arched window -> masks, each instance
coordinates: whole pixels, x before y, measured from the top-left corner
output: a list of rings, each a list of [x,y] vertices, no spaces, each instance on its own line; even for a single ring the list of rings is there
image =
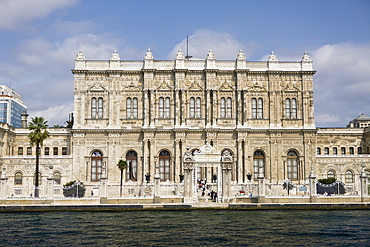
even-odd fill
[[[23,147],[18,147],[18,155],[23,155]]]
[[[287,119],[297,119],[297,102],[295,98],[289,99],[288,97],[285,101],[285,114]]]
[[[357,153],[360,154],[362,154],[362,147],[358,147],[357,149]]]
[[[161,97],[159,99],[159,118],[164,118],[164,99],[165,98]]]
[[[23,181],[23,176],[21,172],[16,172],[14,178],[14,184],[17,185],[22,185]]]
[[[257,118],[257,100],[256,98],[252,98],[252,118]]]
[[[331,178],[336,178],[336,175],[334,170],[329,170],[327,173],[327,177],[328,179]]]
[[[168,118],[170,117],[170,98],[168,97],[166,97],[165,102],[165,117]]]
[[[231,97],[228,97],[227,99],[226,112],[226,116],[227,118],[231,118],[232,116],[232,101]]]
[[[299,179],[298,178],[298,156],[296,152],[294,151],[289,151],[287,155],[287,173],[288,179],[295,180]]]
[[[129,118],[134,118],[134,119],[138,118],[138,99],[135,97],[131,99],[129,96],[126,101],[126,117]]]
[[[291,102],[292,102],[291,111],[291,117],[292,119],[296,119],[297,117],[297,109],[296,100],[294,97]]]
[[[329,155],[329,148],[327,147],[324,148],[324,153],[325,155]]]
[[[196,118],[200,118],[201,116],[201,98],[199,97],[196,98],[195,112],[195,116]]]
[[[263,99],[261,98],[258,99],[257,114],[257,118],[261,118],[259,119],[263,118]]]
[[[98,99],[95,97],[93,97],[91,101],[91,118],[103,118],[103,99],[104,98],[100,97]]]
[[[226,116],[226,101],[224,97],[222,97],[220,101],[220,116],[221,118],[225,118]]]
[[[254,179],[257,179],[260,172],[260,169],[262,173],[265,174],[265,156],[263,151],[259,150],[258,150],[254,152],[253,156],[254,174]]]
[[[161,151],[159,155],[159,167],[160,179],[161,181],[165,181],[170,179],[170,158],[171,160],[170,153],[167,151]]]
[[[317,155],[321,155],[321,148],[319,147],[317,147]]]
[[[353,172],[351,170],[347,170],[345,174],[345,183],[353,183]]]
[[[103,99],[104,98],[100,97],[98,99],[98,118],[103,118]]]
[[[102,153],[99,151],[94,151],[91,155],[91,181],[100,181],[100,179],[102,171]]]
[[[94,96],[91,101],[91,118],[97,118],[97,100]]]
[[[53,155],[58,155],[58,147],[54,147],[53,150]]]
[[[333,155],[337,155],[338,151],[337,152],[337,147],[333,147]]]
[[[126,103],[126,118],[132,118],[132,102],[131,98],[127,98]]]
[[[195,116],[195,99],[196,98],[192,97],[190,99],[190,107],[189,116],[190,118],[194,118]]]
[[[57,171],[53,173],[54,180],[57,184],[61,184],[61,176],[60,172]]]
[[[354,153],[354,147],[349,147],[349,154],[353,155]]]
[[[346,148],[345,147],[341,147],[341,155],[346,155]]]
[[[290,100],[288,97],[285,101],[285,106],[286,112],[285,110],[286,114],[286,118],[289,118],[287,119],[291,118],[290,104]]]
[[[44,155],[49,155],[50,153],[50,148],[49,147],[45,147],[44,150]]]
[[[137,153],[134,151],[129,151],[126,155],[126,159],[128,167],[127,166],[126,176],[127,180],[136,181],[137,181]]]
[[[32,155],[32,148],[31,147],[27,147],[27,155]]]

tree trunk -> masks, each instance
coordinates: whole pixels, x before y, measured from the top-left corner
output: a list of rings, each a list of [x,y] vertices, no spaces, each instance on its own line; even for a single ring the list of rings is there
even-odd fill
[[[120,197],[122,197],[122,186],[123,172],[123,168],[121,171],[120,187]]]
[[[35,188],[34,197],[37,198],[39,197],[39,156],[40,150],[40,146],[37,142],[36,147],[36,166],[35,183]]]

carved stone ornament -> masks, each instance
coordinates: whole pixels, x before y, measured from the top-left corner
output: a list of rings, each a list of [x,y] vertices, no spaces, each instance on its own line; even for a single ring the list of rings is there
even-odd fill
[[[272,50],[270,57],[269,55],[268,61],[278,61],[277,57]]]
[[[243,52],[241,51],[243,50],[240,50],[237,56],[237,60],[246,60],[246,58]]]
[[[213,54],[212,49],[210,49],[208,54],[207,55],[207,59],[215,59],[214,52]]]
[[[212,146],[207,142],[204,146],[200,147],[200,152],[204,154],[210,154],[215,152],[215,148]]]
[[[153,55],[149,47],[146,53],[145,59],[154,59]]]
[[[176,59],[185,59],[184,55],[181,50],[182,49],[179,49],[177,54]]]
[[[83,50],[80,50],[76,57],[76,60],[85,60],[85,56],[83,52],[81,51]]]
[[[305,51],[303,57],[302,56],[302,61],[312,61],[310,57],[307,52],[308,51]]]
[[[112,55],[111,54],[111,59],[109,60],[120,60],[119,54],[118,54],[116,50],[115,49]]]

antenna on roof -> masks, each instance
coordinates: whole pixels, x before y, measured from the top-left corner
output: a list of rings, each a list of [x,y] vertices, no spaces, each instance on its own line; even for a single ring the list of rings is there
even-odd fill
[[[185,58],[188,59],[193,57],[190,55],[189,54],[189,48],[188,33],[188,29],[187,31],[187,40],[186,44],[187,42],[186,54]]]

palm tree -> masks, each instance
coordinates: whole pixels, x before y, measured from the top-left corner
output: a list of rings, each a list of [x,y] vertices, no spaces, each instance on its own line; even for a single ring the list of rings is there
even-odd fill
[[[126,161],[120,160],[119,161],[117,165],[118,168],[121,172],[120,187],[120,195],[122,198],[122,185],[123,175],[123,171],[125,168],[126,170],[128,166]]]
[[[28,129],[31,130],[31,131],[28,136],[29,137],[31,146],[35,145],[36,147],[36,163],[35,184],[35,192],[34,194],[35,198],[39,198],[39,189],[38,191],[39,183],[39,162],[40,148],[43,144],[43,141],[49,137],[49,133],[47,130],[48,125],[47,124],[48,120],[47,122],[43,117],[36,117],[32,118],[28,125]]]

